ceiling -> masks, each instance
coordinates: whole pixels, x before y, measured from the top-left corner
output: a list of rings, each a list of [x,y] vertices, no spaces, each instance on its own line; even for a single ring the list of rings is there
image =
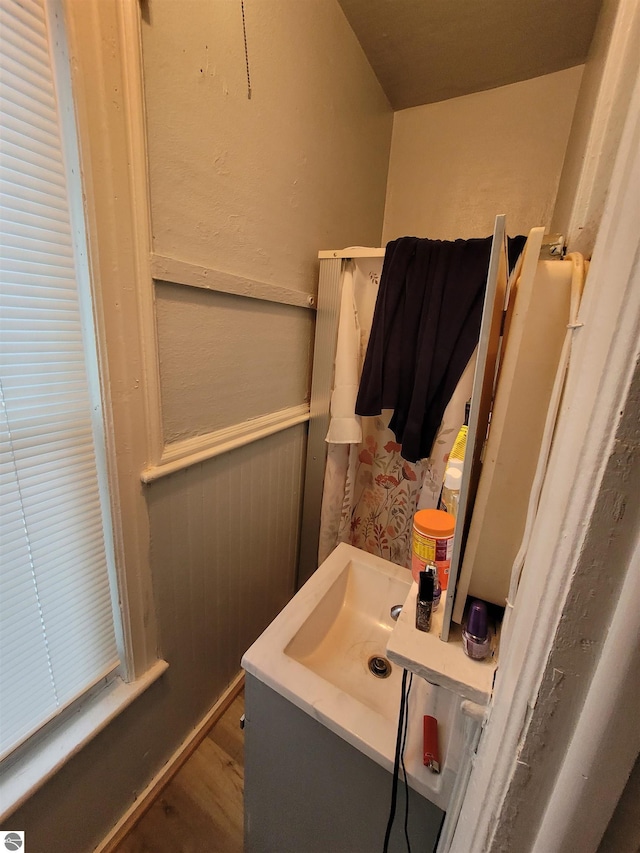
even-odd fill
[[[568,68],[585,62],[602,0],[338,0],[394,110],[435,102],[512,83]]]

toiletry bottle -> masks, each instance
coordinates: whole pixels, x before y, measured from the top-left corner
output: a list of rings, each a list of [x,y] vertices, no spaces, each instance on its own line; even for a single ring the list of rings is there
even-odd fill
[[[461,482],[462,478],[462,471],[451,465],[447,467],[442,490],[439,509],[446,511],[455,518],[457,518]]]
[[[463,649],[466,655],[474,660],[484,660],[490,652],[490,634],[487,607],[484,601],[472,600],[462,632]]]
[[[446,512],[435,509],[424,509],[416,512],[413,519],[412,544],[412,556],[411,567],[413,579],[419,582],[419,573],[425,569],[426,565],[431,564],[437,567],[439,581],[442,591],[447,589],[449,571],[453,546],[455,523],[455,518]]]
[[[416,628],[421,631],[428,632],[431,626],[431,620],[433,601],[433,588],[434,582],[432,572],[426,571],[421,571],[419,577],[419,582],[418,593],[416,603]]]
[[[465,417],[463,426],[460,429],[456,438],[449,456],[449,460],[464,460],[468,430],[470,411],[470,401],[468,401],[465,406]]]

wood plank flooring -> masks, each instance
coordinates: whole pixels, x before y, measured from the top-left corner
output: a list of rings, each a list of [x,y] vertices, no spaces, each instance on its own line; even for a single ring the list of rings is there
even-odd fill
[[[244,694],[240,693],[217,723],[212,728],[196,750],[117,849],[116,853],[243,853],[243,816],[244,738],[238,722],[244,711]]]

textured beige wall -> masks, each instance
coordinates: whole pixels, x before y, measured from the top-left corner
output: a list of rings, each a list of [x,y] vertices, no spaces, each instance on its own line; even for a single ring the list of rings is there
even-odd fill
[[[640,755],[636,761],[625,788],[599,846],[598,853],[637,853],[640,846]]]
[[[314,313],[307,309],[162,282],[156,286],[156,298],[161,382],[163,391],[163,425],[165,442],[170,442],[224,428],[269,413],[308,402]]]
[[[260,280],[304,290],[316,288],[318,249],[380,241],[392,118],[392,111],[336,0],[246,0],[245,5],[252,97],[248,100],[240,2],[225,0],[148,0],[148,22],[143,31],[154,251]]]
[[[605,0],[587,60],[577,102],[552,222],[552,229],[566,235],[569,251],[578,251],[588,257],[592,253],[603,212],[616,155],[632,93],[640,68],[640,4],[635,0]]]
[[[153,245],[155,253],[304,292],[316,292],[318,249],[380,243],[393,113],[336,0],[246,0],[246,35],[253,96],[248,100],[241,6],[227,0],[148,0],[143,33]],[[309,310],[229,297],[175,287],[170,295],[165,285],[157,290],[165,442],[200,434],[304,402],[309,390],[313,316]]]
[[[526,233],[533,227],[550,223],[583,66],[573,68],[491,90],[395,113],[383,234],[383,242],[408,234],[439,239],[483,237],[492,233],[496,214],[506,213],[509,234]]]

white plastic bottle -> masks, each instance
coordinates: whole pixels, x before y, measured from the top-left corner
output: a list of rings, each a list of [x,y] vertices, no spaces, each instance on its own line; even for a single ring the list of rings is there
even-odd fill
[[[462,471],[456,467],[450,465],[446,470],[441,497],[441,508],[452,515],[457,519]]]

